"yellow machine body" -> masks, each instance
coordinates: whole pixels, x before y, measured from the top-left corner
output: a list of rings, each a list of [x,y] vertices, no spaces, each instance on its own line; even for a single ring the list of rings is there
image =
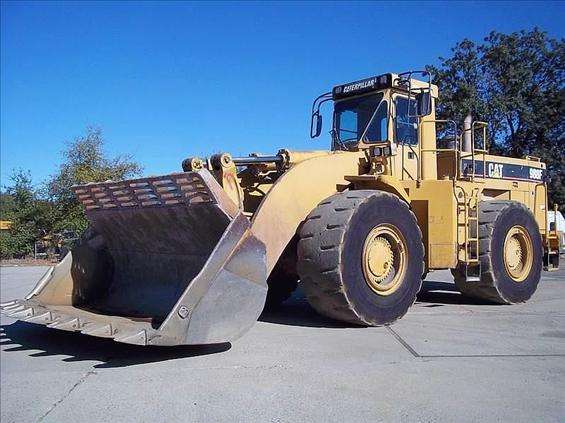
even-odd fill
[[[199,344],[232,341],[249,329],[261,313],[267,293],[267,279],[285,256],[295,257],[297,233],[311,212],[326,199],[339,192],[371,190],[392,194],[408,206],[416,218],[423,239],[425,271],[478,264],[478,206],[480,202],[496,199],[516,201],[526,206],[535,217],[547,254],[559,247],[547,223],[547,186],[543,180],[546,165],[536,158],[510,158],[488,154],[485,125],[481,122],[471,123],[461,135],[454,130],[451,146],[440,146],[437,134],[453,122],[436,120],[434,110],[439,88],[429,83],[388,73],[383,79],[365,80],[348,86],[362,91],[357,98],[362,98],[367,87],[376,87],[380,80],[389,81],[381,89],[375,88],[387,106],[382,126],[387,137],[376,144],[361,139],[352,147],[322,151],[300,152],[281,150],[275,155],[234,158],[227,153],[216,155],[206,160],[195,158],[184,160],[182,173],[120,182],[105,182],[75,187],[75,193],[85,208],[91,227],[78,246],[57,266],[48,272],[26,299],[2,304],[2,311],[12,317],[64,330],[75,331],[141,345]],[[407,100],[408,110],[413,92],[428,92],[431,109],[428,113],[411,118],[417,131],[417,141],[410,143],[396,141],[397,104]],[[344,86],[332,94],[337,108],[340,100]],[[462,149],[462,137],[472,140],[469,152]],[[476,144],[479,137],[483,143],[480,149]]]

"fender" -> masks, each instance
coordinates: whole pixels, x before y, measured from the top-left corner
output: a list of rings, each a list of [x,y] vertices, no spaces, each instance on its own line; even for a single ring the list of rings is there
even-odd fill
[[[346,176],[345,180],[352,182],[357,189],[375,189],[391,193],[396,195],[402,199],[407,203],[410,204],[411,200],[406,190],[396,177],[388,175],[359,175],[357,176]]]
[[[364,155],[359,152],[334,152],[328,155],[316,157],[300,162],[289,169],[277,180],[259,206],[252,219],[251,232],[266,245],[267,275],[271,272],[287,244],[295,234],[300,224],[307,216],[321,201],[337,192],[339,185],[348,185],[345,175],[359,175],[361,167],[360,160]]]

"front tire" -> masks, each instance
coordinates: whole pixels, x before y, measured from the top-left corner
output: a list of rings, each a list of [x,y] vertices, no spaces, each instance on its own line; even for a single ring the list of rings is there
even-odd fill
[[[404,315],[415,300],[422,282],[424,250],[421,233],[414,215],[407,204],[394,195],[384,192],[369,190],[342,192],[328,198],[312,211],[300,229],[300,240],[298,244],[298,269],[303,289],[312,307],[321,314],[331,318],[355,324],[375,326],[391,323]]]

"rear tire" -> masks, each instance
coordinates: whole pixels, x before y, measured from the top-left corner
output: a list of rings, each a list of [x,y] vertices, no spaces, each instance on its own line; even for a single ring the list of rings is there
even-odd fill
[[[403,316],[414,302],[422,282],[424,250],[421,233],[414,215],[407,204],[394,195],[374,190],[360,190],[339,193],[327,199],[311,212],[300,229],[300,240],[298,244],[298,271],[303,289],[312,307],[321,314],[331,318],[359,325],[379,325],[388,324]]]
[[[501,304],[509,304],[525,302],[531,297],[536,290],[540,279],[543,261],[543,246],[539,228],[532,213],[523,204],[512,201],[502,201],[494,200],[479,203],[479,248],[481,273],[479,282],[465,282],[465,269],[460,267],[452,271],[457,287],[464,296]]]

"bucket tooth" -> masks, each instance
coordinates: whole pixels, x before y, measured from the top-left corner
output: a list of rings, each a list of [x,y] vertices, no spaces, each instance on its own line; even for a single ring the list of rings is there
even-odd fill
[[[20,303],[18,303],[11,306],[4,307],[2,310],[3,313],[6,314],[14,313],[22,310],[26,308],[26,306]]]
[[[12,318],[17,319],[23,319],[31,317],[33,317],[34,313],[34,309],[31,307],[24,307],[23,309],[15,312],[10,311],[7,315]]]
[[[147,345],[147,334],[145,330],[142,330],[138,332],[129,332],[113,339],[118,342],[136,345]]]
[[[18,302],[17,300],[13,300],[11,301],[0,303],[0,308],[3,309],[7,307],[12,306],[18,304]]]
[[[111,324],[100,324],[94,323],[90,325],[81,330],[83,334],[100,337],[113,337],[114,333],[114,330]]]
[[[57,320],[57,321],[48,325],[48,327],[68,331],[79,331],[83,324],[78,317],[73,317],[61,320]]]
[[[35,315],[24,320],[29,323],[48,324],[53,322],[54,318],[52,312],[48,311],[43,313]]]

